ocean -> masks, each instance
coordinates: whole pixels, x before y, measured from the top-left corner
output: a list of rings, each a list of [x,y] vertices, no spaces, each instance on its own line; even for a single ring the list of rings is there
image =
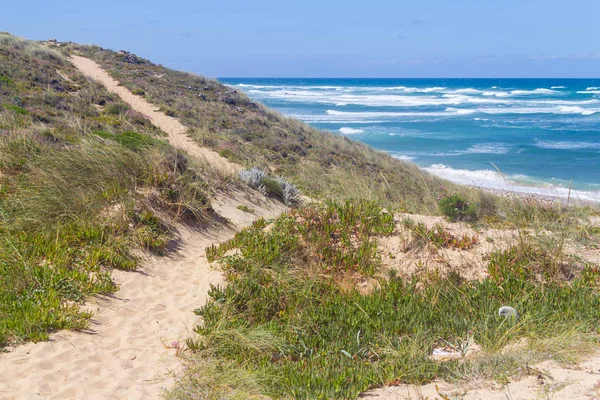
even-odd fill
[[[284,114],[301,120],[313,126],[358,140],[400,159],[414,162],[425,170],[454,182],[491,189],[508,190],[540,195],[566,197],[572,180],[572,198],[600,203],[600,79],[312,79],[228,78],[220,81],[246,93],[252,98]]]

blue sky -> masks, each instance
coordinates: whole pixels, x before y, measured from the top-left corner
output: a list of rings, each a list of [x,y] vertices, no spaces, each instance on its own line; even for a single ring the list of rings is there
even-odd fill
[[[296,2],[263,0],[125,1],[104,0],[99,2],[22,0],[4,3],[0,17],[0,30],[33,39],[55,38],[59,40],[95,44],[117,50],[125,49],[167,66],[213,77],[600,77],[600,0],[480,0],[348,1],[306,0]]]

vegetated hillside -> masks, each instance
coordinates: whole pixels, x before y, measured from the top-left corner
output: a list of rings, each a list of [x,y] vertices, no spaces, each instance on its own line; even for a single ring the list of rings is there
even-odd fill
[[[457,185],[422,171],[415,164],[398,159],[340,135],[314,129],[306,124],[292,118],[288,118],[253,101],[244,94],[213,80],[189,73],[172,70],[125,51],[113,51],[94,46],[85,46],[72,43],[62,43],[56,48],[68,54],[79,54],[91,58],[123,85],[159,107],[165,114],[177,117],[189,128],[189,135],[201,145],[214,149],[221,155],[247,167],[267,168],[273,176],[280,175],[298,185],[305,194],[315,198],[342,201],[349,199],[370,199],[390,209],[426,214],[439,214],[443,211],[438,203],[439,199],[458,194],[457,199],[467,201],[463,205],[477,210],[476,220],[494,223],[508,219],[519,226],[544,224],[545,229],[563,229],[556,213],[577,218],[584,212],[580,207],[566,209],[557,204],[547,207],[541,202],[521,199],[517,196],[499,197],[478,189]]]
[[[133,269],[138,263],[131,251],[141,247],[159,253],[165,250],[171,236],[170,225],[181,220],[202,221],[210,212],[210,199],[216,188],[226,189],[236,182],[169,146],[151,123],[102,87],[84,78],[64,57],[71,51],[93,57],[125,85],[189,125],[191,137],[246,166],[262,166],[293,180],[318,199],[331,197],[337,201],[316,202],[284,214],[274,222],[261,219],[226,243],[206,249],[208,260],[219,262],[229,285],[209,291],[213,302],[195,305],[204,322],[186,344],[187,374],[168,395],[177,399],[223,399],[266,395],[276,398],[350,398],[369,388],[398,383],[418,383],[435,379],[494,378],[504,382],[521,367],[548,358],[569,362],[593,348],[600,319],[598,296],[600,268],[569,250],[574,243],[593,250],[600,232],[588,209],[518,200],[503,202],[492,196],[454,186],[421,172],[415,165],[396,160],[342,137],[320,132],[277,114],[213,81],[160,67],[132,55],[72,44],[49,47],[0,33],[0,347],[23,340],[43,340],[52,329],[84,329],[90,316],[76,307],[86,296],[114,291],[110,268]],[[406,219],[401,224],[412,232],[409,238],[399,235],[398,209],[441,213],[476,230],[486,225],[509,230],[515,240],[477,260],[483,279],[471,281],[461,274],[465,270],[419,264],[410,275],[385,266],[379,244],[386,239],[386,260],[397,259],[411,246],[439,259],[443,250],[461,252],[495,237],[455,236],[443,226],[431,227]],[[458,357],[440,361],[431,358],[433,349],[451,349]],[[519,312],[519,318],[505,318],[497,312],[500,305],[513,305]],[[483,357],[466,358],[473,343],[479,344]],[[267,178],[276,190],[284,191],[275,179]]]
[[[283,215],[272,224],[262,219],[227,243],[207,249],[208,259],[220,263],[229,285],[211,290],[212,302],[195,310],[204,320],[187,344],[187,374],[168,395],[175,399],[207,399],[260,397],[313,399],[320,398],[353,398],[369,388],[401,383],[419,383],[441,378],[453,381],[466,378],[508,379],[519,367],[550,358],[570,362],[589,349],[597,338],[599,267],[571,255],[567,249],[572,239],[584,242],[598,235],[598,227],[589,224],[586,210],[517,199],[504,202],[490,195],[452,185],[420,171],[416,166],[395,159],[340,136],[317,131],[297,121],[280,116],[217,82],[162,67],[131,54],[69,44],[63,49],[93,58],[130,90],[160,106],[166,114],[176,116],[190,128],[190,136],[228,158],[249,167],[258,165],[289,178],[315,198],[334,198]],[[459,252],[481,244],[478,238],[452,235],[442,226],[433,228],[407,221],[415,239],[393,236],[399,230],[390,209],[443,213],[448,219],[465,223],[508,228],[515,241],[489,253],[468,268],[476,268],[484,279],[467,280],[460,269],[418,264],[410,275],[384,266],[378,243],[384,238],[394,241],[396,248],[417,247],[440,259],[443,247]],[[521,314],[518,320],[498,315],[499,307],[508,304],[516,307]],[[442,361],[431,358],[432,350],[451,350],[456,357]],[[480,346],[483,357],[465,358],[475,342]],[[516,343],[528,344],[512,352],[505,349]],[[389,251],[387,259],[399,258],[402,254]]]
[[[316,130],[297,120],[285,117],[251,100],[244,94],[212,80],[188,73],[172,70],[126,52],[115,52],[95,46],[80,46],[72,44],[66,46],[67,51],[78,53],[95,60],[116,79],[133,92],[160,106],[165,113],[179,118],[190,130],[189,135],[204,146],[210,147],[226,157],[248,167],[257,166],[270,168],[274,174],[284,175],[296,183],[307,195],[340,199],[347,198],[367,198],[380,201],[387,205],[400,206],[419,212],[431,212],[436,210],[436,198],[440,185],[454,188],[451,184],[421,171],[416,165],[399,160],[342,136]]]
[[[391,385],[418,384],[443,379],[460,389],[462,380],[497,381],[496,388],[529,373],[540,375],[534,364],[549,359],[570,365],[597,348],[600,313],[600,268],[566,252],[564,237],[510,229],[503,232],[515,238],[464,266],[434,265],[419,262],[412,273],[384,266],[379,248],[381,241],[393,242],[395,250],[387,247],[386,258],[401,258],[411,247],[443,261],[446,248],[458,259],[471,248],[482,245],[476,236],[453,237],[446,223],[429,228],[407,217],[402,222],[373,202],[324,203],[289,212],[270,224],[263,221],[238,234],[233,240],[207,249],[207,256],[224,270],[228,285],[211,290],[212,301],[196,310],[204,322],[194,330],[197,334],[188,341],[187,374],[169,394],[171,400],[260,398],[293,399],[353,399],[366,390]],[[539,383],[540,392],[552,393],[559,379]],[[518,310],[518,317],[499,315],[499,308],[508,305]],[[480,270],[482,279],[468,279],[469,268]],[[413,232],[408,236],[399,234],[404,227]],[[599,238],[600,230],[596,224],[594,237]],[[397,390],[400,399],[407,391]],[[453,227],[468,228],[462,223]],[[592,391],[595,381],[587,386]]]
[[[194,162],[161,139],[162,133],[142,115],[131,110],[113,94],[82,76],[61,53],[38,43],[0,33],[0,346],[24,340],[45,339],[48,331],[63,328],[85,328],[90,314],[79,311],[78,304],[86,295],[115,291],[115,287],[110,278],[110,268],[134,269],[138,263],[131,250],[141,247],[161,253],[170,239],[170,225],[180,219],[201,221],[210,211],[210,195],[215,187],[226,187],[220,176],[205,166]]]

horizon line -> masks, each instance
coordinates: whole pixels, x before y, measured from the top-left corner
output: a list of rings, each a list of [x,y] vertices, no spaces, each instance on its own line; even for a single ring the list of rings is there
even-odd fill
[[[266,76],[253,76],[249,77],[231,76],[219,76],[215,79],[391,79],[389,80],[396,79],[470,79],[475,80],[498,79],[506,79],[551,80],[600,80],[600,76],[596,77],[328,77],[306,76],[286,76],[282,77]]]

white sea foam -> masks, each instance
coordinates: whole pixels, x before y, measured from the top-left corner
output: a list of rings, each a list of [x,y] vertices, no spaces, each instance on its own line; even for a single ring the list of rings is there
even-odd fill
[[[394,87],[387,87],[379,88],[377,89],[390,90],[404,90],[408,88],[405,86],[396,86]]]
[[[462,94],[479,94],[483,91],[472,88],[465,88],[463,89],[458,89],[453,91],[453,93]]]
[[[551,95],[561,93],[559,92],[554,90],[543,88],[538,88],[534,90],[515,90],[511,91],[511,94],[516,95],[529,95],[542,94],[546,94]]]
[[[441,97],[437,96],[414,95],[416,96],[393,94],[356,94],[325,91],[292,90],[261,91],[254,89],[247,91],[253,95],[264,98],[267,97],[280,99],[285,101],[300,102],[319,102],[338,106],[351,105],[359,105],[375,107],[407,107],[451,105],[466,104],[508,104],[508,101],[497,99],[486,99],[454,94],[447,94]]]
[[[469,109],[449,107],[442,111],[372,111],[349,111],[327,110],[325,115],[320,114],[296,115],[291,115],[306,122],[325,123],[373,123],[394,120],[399,118],[418,117],[430,118],[431,117],[458,117],[477,113],[491,115],[522,114],[546,114],[569,115],[579,115],[588,116],[600,112],[599,108],[592,109],[575,106],[557,106],[553,107],[504,107],[498,108],[494,107]],[[486,121],[489,119],[483,118],[474,118],[474,120],[481,121]]]
[[[335,128],[342,134],[350,135],[370,131],[366,126],[393,121],[431,121],[437,118],[488,121],[491,117],[494,124],[510,120],[509,126],[516,129],[513,123],[525,121],[542,129],[549,129],[557,118],[547,118],[543,114],[565,115],[559,120],[587,127],[600,119],[585,117],[600,113],[600,99],[593,95],[600,95],[600,87],[590,87],[577,93],[583,94],[579,100],[568,100],[565,94],[578,89],[556,86],[531,90],[512,90],[502,86],[479,90],[472,87],[455,88],[437,87],[412,87],[402,86],[388,87],[346,86],[260,85],[240,84],[232,87],[249,92],[257,99],[273,99],[279,104],[292,104],[280,108],[293,116],[309,123],[338,124]],[[494,189],[509,190],[553,196],[562,196],[566,188],[535,181],[528,177],[515,175],[509,176],[507,184],[497,172],[491,170],[473,171],[453,169],[443,165],[434,165],[426,169],[431,172],[457,182]],[[430,154],[405,152],[392,155],[400,159],[411,160],[425,156],[459,156],[465,154],[483,154],[486,159],[494,160],[493,154],[504,154],[518,151],[520,147],[498,142],[478,144],[458,150],[434,154],[437,148],[429,148]],[[559,149],[563,151],[586,149],[600,151],[600,143],[585,141],[538,141],[533,144],[543,149]],[[574,192],[571,197],[600,201],[600,192]],[[534,116],[487,117],[491,115],[506,115],[510,114],[541,114]],[[322,106],[313,109],[304,105],[319,103],[330,109],[324,114]],[[381,134],[393,136],[406,136],[404,131],[389,133],[383,130]],[[351,107],[337,108],[335,107],[356,106],[352,112],[346,110]],[[387,107],[379,109],[369,107]],[[418,135],[427,135],[420,131]]]
[[[460,156],[468,154],[504,154],[508,153],[511,149],[511,145],[505,143],[499,142],[492,143],[480,143],[463,150],[456,150],[444,152],[412,152],[406,153],[416,157],[421,156],[448,157]]]
[[[453,94],[446,94],[441,97],[431,96],[387,95],[362,95],[346,94],[335,98],[335,104],[341,103],[368,106],[382,106],[405,107],[432,106],[454,105],[465,104],[506,104],[506,101],[494,99],[485,99]]]
[[[511,146],[505,143],[498,142],[496,143],[480,143],[473,146],[464,151],[464,154],[505,154],[509,152],[511,148]]]
[[[326,113],[328,115],[333,116],[339,119],[356,119],[360,120],[379,119],[385,118],[386,119],[391,119],[397,117],[431,116],[446,116],[450,113],[444,112],[376,112],[351,112],[332,110],[327,110]]]
[[[542,182],[536,181],[530,177],[515,175],[506,177],[507,182],[501,174],[493,170],[474,170],[454,169],[443,164],[435,164],[423,169],[433,174],[457,183],[467,185],[490,189],[523,193],[554,197],[565,198],[569,195],[569,189],[565,187],[555,186]],[[587,201],[600,202],[600,191],[584,191],[572,190],[570,194],[571,198]]]
[[[503,188],[504,180],[498,172],[491,170],[472,170],[454,169],[442,164],[434,164],[423,169],[433,174],[452,181],[458,183],[469,185],[498,189],[499,188]]]
[[[586,88],[586,90],[599,90],[600,88],[600,87],[590,87]]]
[[[362,112],[335,114],[334,110],[329,110],[326,115],[313,114],[298,116],[302,121],[318,123],[369,123],[392,120],[396,118],[411,117],[458,117],[475,113],[492,115],[519,114],[547,114],[588,116],[600,112],[600,108],[588,106],[600,103],[599,99],[577,100],[533,98],[506,98],[524,93],[559,93],[552,90],[540,88],[535,90],[506,92],[502,91],[481,92],[482,96],[465,94],[460,92],[474,92],[478,89],[468,88],[437,94],[397,94],[393,92],[385,92],[373,93],[372,88],[366,87],[358,87],[351,89],[359,91],[351,93],[335,91],[341,87],[333,86],[295,87],[279,87],[274,90],[267,90],[252,88],[262,86],[242,84],[247,86],[250,93],[260,98],[277,98],[285,101],[327,104],[338,107],[353,105],[372,107],[447,107],[443,110],[412,110],[402,111]],[[442,87],[419,88],[423,92],[446,89]],[[413,91],[418,89],[398,86],[394,88],[404,91]],[[590,90],[583,93],[592,94],[596,91]]]
[[[581,100],[577,101],[567,100],[535,100],[531,101],[515,102],[515,104],[520,104],[541,105],[564,105],[568,106],[573,105],[585,105],[596,104],[600,103],[600,100],[596,99],[591,99],[587,100]]]
[[[459,115],[466,115],[471,114],[476,112],[476,110],[470,109],[459,109],[450,107],[445,110],[447,112],[453,113]]]
[[[271,86],[259,85],[249,84],[245,84],[239,83],[241,84],[233,85],[235,86],[243,88],[245,87],[258,89],[271,88],[280,88],[283,86]]]
[[[561,106],[563,107],[558,107],[559,111],[559,113],[570,114],[592,115],[593,114],[597,112],[597,110],[587,109],[581,107],[575,106]]]
[[[325,115],[303,114],[289,114],[290,117],[300,120],[307,123],[334,124],[375,124],[380,123],[389,122],[389,119],[385,120],[384,119],[355,117],[349,116],[338,116],[340,117]]]
[[[249,89],[249,93],[259,98],[276,98],[284,101],[329,104],[337,106],[357,105],[373,107],[406,107],[439,106],[476,105],[521,106],[533,107],[539,105],[562,105],[569,106],[590,104],[599,102],[599,99],[579,100],[558,100],[524,98],[520,99],[511,99],[512,93],[498,91],[494,92],[482,92],[482,96],[467,95],[454,92],[437,95],[424,95],[396,94],[389,92],[382,92],[350,93],[327,90],[311,90],[307,88],[294,90],[288,88],[284,89],[270,90]],[[531,93],[536,91],[512,91],[514,92]],[[586,94],[595,94],[591,90]]]
[[[536,140],[536,146],[540,148],[549,149],[573,150],[586,149],[600,149],[600,142],[583,142],[561,141],[546,141]]]
[[[441,92],[445,90],[447,88],[443,87],[430,87],[428,88],[406,88],[405,91],[413,91],[421,93]]]
[[[429,111],[419,112],[415,111],[401,112],[382,111],[378,112],[351,112],[331,110],[325,111],[329,115],[341,118],[359,119],[392,119],[398,117],[444,117],[466,115],[478,113],[493,115],[508,114],[546,114],[569,115],[582,115],[587,116],[600,112],[599,108],[585,108],[577,106],[557,106],[553,107],[503,107],[499,108],[491,107],[486,107],[471,109],[449,107],[442,111]]]
[[[392,157],[402,160],[406,161],[410,161],[414,160],[415,157],[409,156],[404,154],[396,153],[389,153],[393,156]]]
[[[455,115],[467,115],[475,112],[477,110],[449,108],[444,111],[434,112],[355,112],[351,112],[332,110],[327,110],[326,114],[340,120],[361,120],[363,121],[375,119],[391,119],[399,117],[445,117]]]
[[[359,134],[364,132],[364,130],[347,127],[343,127],[339,129],[339,133],[351,135],[352,134]]]
[[[504,97],[508,97],[512,96],[512,94],[507,92],[501,91],[485,91],[481,93],[484,96],[489,96]]]
[[[563,114],[567,115],[570,114],[591,115],[600,111],[600,109],[588,109],[577,106],[558,106],[554,107],[521,107],[499,108],[480,108],[476,110],[482,113],[495,115],[502,114]]]
[[[347,87],[353,91],[400,91],[406,93],[427,93],[442,92],[447,89],[444,87],[430,87],[422,88],[416,87],[396,86],[391,87]]]

